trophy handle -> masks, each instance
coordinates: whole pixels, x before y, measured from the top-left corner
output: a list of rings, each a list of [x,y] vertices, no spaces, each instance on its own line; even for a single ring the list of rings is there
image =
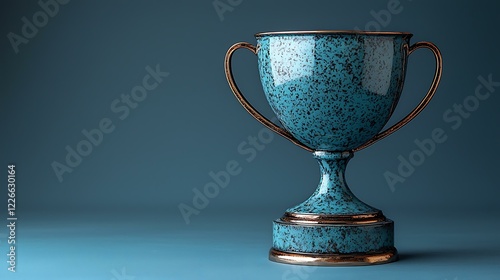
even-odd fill
[[[238,49],[242,48],[247,49],[257,55],[258,48],[249,43],[244,42],[240,42],[231,46],[228,50],[225,57],[224,64],[226,77],[230,87],[235,96],[240,103],[248,113],[252,116],[258,121],[271,130],[275,132],[281,136],[289,140],[296,145],[308,151],[313,152],[313,150],[300,142],[287,131],[284,129],[278,126],[271,121],[265,117],[259,112],[248,102],[239,89],[234,80],[233,73],[232,75],[231,61],[233,53]]]
[[[397,123],[382,132],[378,134],[373,138],[361,146],[353,150],[355,152],[365,148],[393,133],[408,123],[418,115],[427,105],[430,101],[434,95],[436,91],[440,81],[442,73],[442,57],[440,52],[436,45],[430,42],[425,41],[421,41],[416,43],[409,47],[409,52],[408,56],[418,49],[423,48],[427,48],[432,51],[435,57],[436,63],[436,67],[434,77],[430,88],[425,96],[421,101],[410,113]]]

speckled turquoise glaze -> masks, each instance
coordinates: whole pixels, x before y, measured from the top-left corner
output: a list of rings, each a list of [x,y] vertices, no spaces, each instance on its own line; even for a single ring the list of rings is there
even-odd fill
[[[295,252],[321,254],[350,254],[364,252],[373,252],[382,251],[393,248],[394,242],[394,237],[393,222],[389,220],[382,222],[369,224],[364,226],[342,225],[301,225],[279,221],[275,221],[273,227],[274,236],[273,241],[273,248],[285,252]]]
[[[383,216],[381,211],[362,202],[351,192],[345,181],[345,169],[354,149],[367,142],[380,132],[389,119],[400,97],[404,81],[411,34],[403,33],[313,33],[257,34],[257,53],[260,77],[268,102],[284,128],[300,142],[315,151],[313,155],[319,162],[321,173],[321,181],[312,196],[304,202],[287,210],[284,217],[273,223],[273,250],[304,254],[325,254],[329,255],[364,254],[394,250],[394,223]],[[284,218],[294,214],[335,218],[357,215],[377,215],[382,218],[372,222],[353,224],[339,218],[339,222],[305,224]]]
[[[397,34],[369,35],[360,33],[344,34],[281,34],[257,35],[257,51],[260,76],[264,92],[271,107],[286,130],[302,143],[314,150],[339,151],[347,151],[358,147],[372,138],[383,128],[394,110],[401,93],[404,80],[410,34]]]
[[[289,209],[285,212],[291,213],[308,214],[345,215],[356,215],[374,213],[380,212],[380,210],[374,208],[360,201],[350,190],[345,180],[345,171],[347,163],[354,153],[349,152],[328,152],[318,151],[313,154],[318,160],[320,166],[321,176],[320,182],[316,190],[309,199],[295,207]]]

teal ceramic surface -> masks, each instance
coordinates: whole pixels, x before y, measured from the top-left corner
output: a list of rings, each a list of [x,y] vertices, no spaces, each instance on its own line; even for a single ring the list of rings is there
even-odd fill
[[[281,34],[257,35],[257,52],[260,76],[264,92],[271,107],[286,130],[302,143],[315,150],[340,151],[351,150],[358,147],[375,136],[387,122],[395,107],[402,91],[411,34],[403,33],[381,35],[345,34]]]
[[[278,32],[260,33],[256,35],[257,46],[246,43],[237,43],[230,48],[225,59],[226,76],[233,93],[248,112],[267,127],[301,147],[313,153],[320,165],[321,179],[316,191],[304,202],[287,210],[284,215],[273,223],[273,246],[270,252],[270,260],[286,263],[314,265],[374,264],[390,262],[397,259],[397,251],[394,246],[394,223],[385,217],[381,211],[359,200],[350,190],[345,180],[345,168],[353,153],[368,146],[401,128],[422,111],[434,94],[440,81],[442,61],[440,53],[436,46],[428,42],[420,42],[410,46],[411,33],[399,32],[310,31],[309,31],[296,32]],[[408,57],[413,51],[420,48],[428,48],[434,53],[436,60],[436,71],[431,87],[420,104],[404,118],[388,129],[382,131],[398,103],[403,87]],[[231,71],[231,55],[239,48],[249,49],[257,55],[259,72],[263,90],[270,105],[282,126],[278,126],[259,113],[244,97],[234,81]]]

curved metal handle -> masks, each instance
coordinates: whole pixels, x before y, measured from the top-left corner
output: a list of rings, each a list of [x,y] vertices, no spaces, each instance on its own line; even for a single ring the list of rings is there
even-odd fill
[[[238,49],[242,48],[247,49],[251,51],[255,54],[257,54],[257,48],[249,43],[244,42],[240,42],[231,46],[228,50],[225,57],[224,64],[226,77],[230,87],[236,98],[249,114],[265,126],[300,147],[308,151],[313,152],[313,150],[300,142],[287,131],[284,129],[276,125],[271,121],[265,117],[259,112],[248,102],[239,89],[234,80],[233,73],[232,75],[231,61],[233,53]]]
[[[430,88],[425,96],[421,101],[410,113],[397,123],[382,132],[378,134],[373,138],[358,148],[354,149],[354,153],[369,146],[380,140],[393,133],[408,123],[418,115],[427,105],[430,101],[434,95],[436,91],[440,81],[442,72],[442,57],[440,52],[436,45],[430,42],[423,41],[413,44],[409,49],[409,55],[418,49],[423,48],[427,48],[431,50],[435,56],[436,64],[435,74]]]

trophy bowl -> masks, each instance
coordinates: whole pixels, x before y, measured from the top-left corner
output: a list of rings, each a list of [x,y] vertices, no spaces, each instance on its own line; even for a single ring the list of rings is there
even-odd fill
[[[320,162],[321,180],[315,192],[305,202],[286,210],[281,218],[273,222],[273,244],[269,254],[270,260],[283,263],[310,265],[361,265],[387,263],[397,260],[397,251],[394,245],[394,224],[379,210],[359,200],[350,190],[345,181],[345,168],[353,153],[367,147],[404,126],[422,111],[434,94],[441,78],[442,60],[438,47],[429,42],[420,42],[410,45],[411,33],[401,32],[338,31],[325,30],[321,31],[300,31],[268,32],[256,34],[257,46],[242,41],[230,47],[225,58],[225,71],[229,86],[242,106],[255,118],[265,126],[309,152]],[[418,48],[427,48],[433,52],[436,60],[435,74],[430,89],[422,100],[407,116],[387,129],[383,130],[398,102],[403,88],[408,56]],[[248,49],[257,55],[260,78],[265,95],[281,126],[276,125],[257,111],[244,97],[235,83],[231,68],[231,59],[234,51],[241,48]]]

